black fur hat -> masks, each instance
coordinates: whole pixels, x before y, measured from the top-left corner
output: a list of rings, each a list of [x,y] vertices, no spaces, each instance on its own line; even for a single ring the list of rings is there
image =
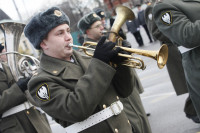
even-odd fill
[[[53,7],[45,11],[40,13],[33,17],[30,21],[25,27],[24,31],[25,35],[36,49],[40,49],[40,44],[43,39],[45,39],[45,38],[52,29],[60,25],[65,23],[69,25],[70,23],[70,21],[67,15],[57,7]]]
[[[79,29],[79,30],[83,31],[81,32],[85,34],[85,31],[90,28],[90,27],[94,22],[98,21],[102,20],[101,19],[96,13],[92,12],[82,17],[79,21],[77,26]]]
[[[0,43],[0,54],[4,48],[5,47],[1,44],[3,43]]]

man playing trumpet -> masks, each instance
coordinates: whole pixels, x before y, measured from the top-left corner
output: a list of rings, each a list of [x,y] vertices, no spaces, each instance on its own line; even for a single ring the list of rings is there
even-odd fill
[[[131,70],[133,70],[132,74],[132,78],[134,83],[133,86],[133,90],[130,96],[126,98],[120,98],[124,106],[124,110],[132,126],[133,130],[133,132],[142,133],[151,133],[151,129],[145,112],[140,98],[139,93],[143,91],[143,88],[141,83],[134,69]],[[86,42],[88,41],[97,42],[100,40],[103,35],[104,26],[103,25],[100,17],[98,16],[93,12],[90,13],[82,17],[78,23],[78,27],[81,31],[86,36],[85,41]],[[122,45],[125,47],[130,47],[130,44],[125,41],[123,41]]]
[[[126,97],[130,95],[133,89],[133,80],[131,68],[125,66],[119,65],[115,67],[110,66],[109,63],[117,60],[120,48],[112,49],[115,47],[115,43],[111,42],[105,42],[105,36],[99,41],[94,53],[93,57],[83,56],[79,52],[75,51],[68,45],[74,42],[73,41],[70,31],[70,21],[67,15],[57,7],[53,7],[34,16],[26,26],[24,31],[26,36],[36,49],[42,50],[40,65],[38,72],[31,79],[28,85],[29,86],[29,90],[33,98],[36,102],[45,112],[51,116],[66,129],[67,132],[72,133],[78,132],[89,133],[111,133],[115,132],[128,133],[132,133],[132,128],[124,111],[123,106],[118,97]]]

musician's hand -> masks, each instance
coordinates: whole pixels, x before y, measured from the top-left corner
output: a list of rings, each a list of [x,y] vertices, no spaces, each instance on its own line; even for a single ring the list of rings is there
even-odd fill
[[[124,40],[122,42],[122,47],[132,48],[131,47],[131,45],[128,41]],[[123,50],[121,51],[120,52],[120,53],[125,54],[131,55],[131,53]]]
[[[19,87],[22,91],[23,92],[25,92],[27,89],[27,85],[30,79],[30,77],[26,77],[28,78],[21,78],[16,82]]]
[[[96,49],[95,49],[93,57],[98,59],[106,63],[109,63],[110,62],[112,58],[116,57],[118,53],[120,50],[120,48],[118,48],[112,49],[115,47],[115,43],[111,42],[105,42],[106,38],[107,37],[103,36],[98,43]]]
[[[110,60],[112,61],[112,62],[116,64],[120,64],[126,60],[128,58],[124,57],[118,56]],[[123,48],[124,47],[131,48],[131,44],[127,41],[123,40],[122,43]],[[119,53],[129,55],[132,53],[122,50],[121,49]]]

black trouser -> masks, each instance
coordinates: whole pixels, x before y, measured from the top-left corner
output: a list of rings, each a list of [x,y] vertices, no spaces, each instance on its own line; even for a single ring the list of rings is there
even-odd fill
[[[139,31],[136,32],[131,34],[135,35],[134,36],[136,40],[139,45],[139,46],[143,46],[144,45],[142,37]]]
[[[144,28],[147,34],[150,41],[151,43],[152,41],[152,39],[148,29],[146,24],[141,26],[145,27]]]

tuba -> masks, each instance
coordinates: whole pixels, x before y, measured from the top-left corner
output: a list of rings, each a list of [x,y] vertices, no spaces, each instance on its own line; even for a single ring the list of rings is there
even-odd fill
[[[0,55],[5,54],[7,55],[7,62],[14,79],[16,80],[14,81],[18,81],[19,78],[24,77],[30,77],[35,73],[39,66],[39,61],[38,59],[34,57],[29,55],[25,55],[18,52],[19,48],[19,43],[21,35],[22,35],[25,24],[20,23],[13,21],[1,21],[0,24],[0,28],[4,34],[5,42],[5,47],[6,51],[5,53],[1,53]]]
[[[31,77],[36,71],[39,67],[39,63],[40,63],[38,59],[34,57],[29,55],[25,55],[18,52],[19,48],[19,43],[21,35],[22,35],[25,24],[20,23],[12,21],[1,21],[0,24],[0,28],[4,34],[5,44],[6,53],[1,53],[0,56],[4,54],[6,54],[7,58],[7,62],[14,79],[17,82],[20,78],[25,77]],[[31,96],[29,92],[26,89],[25,94],[27,98],[33,105],[37,106],[37,105]]]

